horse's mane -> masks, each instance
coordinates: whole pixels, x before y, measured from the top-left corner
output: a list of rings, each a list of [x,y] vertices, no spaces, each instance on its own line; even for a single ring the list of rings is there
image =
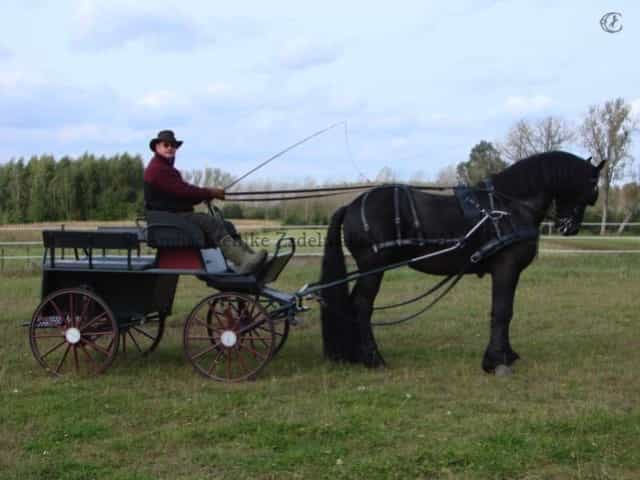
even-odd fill
[[[534,194],[543,190],[547,190],[557,193],[564,191],[576,190],[583,186],[585,181],[590,175],[589,162],[571,153],[560,151],[551,151],[530,156],[517,162],[496,174],[492,175],[491,179],[496,189],[500,192],[511,195],[525,195]]]

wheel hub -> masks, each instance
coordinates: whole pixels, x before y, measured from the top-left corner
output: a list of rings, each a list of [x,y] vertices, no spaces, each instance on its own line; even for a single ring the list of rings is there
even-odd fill
[[[70,328],[65,331],[65,338],[68,343],[72,344],[76,344],[80,341],[81,337],[81,335],[80,330],[74,327]]]
[[[237,342],[237,336],[235,332],[231,330],[226,330],[221,334],[220,338],[221,342],[225,347],[230,348],[234,346]]]

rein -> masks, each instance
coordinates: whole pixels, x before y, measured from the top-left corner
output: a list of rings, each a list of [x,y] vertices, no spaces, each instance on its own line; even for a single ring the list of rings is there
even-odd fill
[[[382,187],[394,186],[396,184],[368,184],[343,187],[327,187],[308,189],[272,190],[229,192],[224,194],[226,199],[238,202],[281,201],[331,197],[364,190]],[[424,191],[447,191],[457,188],[453,186],[424,186],[402,185],[403,188],[407,188]],[[260,197],[252,197],[258,195],[270,195],[273,194],[285,194],[288,196],[272,197],[268,196]],[[294,193],[296,194],[301,193],[305,194],[309,193],[312,195],[287,195]],[[480,188],[476,191],[488,191],[488,190]],[[235,198],[237,197],[251,197],[249,198]]]
[[[448,276],[425,292],[414,298],[397,304],[387,305],[380,307],[374,307],[373,310],[379,310],[397,307],[413,303],[435,292],[448,283],[449,283],[440,294],[435,297],[430,303],[420,310],[405,317],[399,319],[381,322],[370,322],[374,326],[392,326],[407,322],[415,318],[428,311],[446,295],[459,281],[465,273],[468,265],[468,263],[458,274]]]
[[[282,201],[304,199],[319,198],[323,198],[337,196],[346,194],[351,192],[348,191],[343,191],[339,192],[327,193],[312,195],[299,195],[289,196],[275,197],[241,198],[235,198],[229,199],[230,194],[225,194],[226,199],[232,200],[238,202],[254,202],[277,201]]]

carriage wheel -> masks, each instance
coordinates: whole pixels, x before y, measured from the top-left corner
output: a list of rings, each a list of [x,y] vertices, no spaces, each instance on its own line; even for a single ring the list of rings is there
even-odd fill
[[[235,382],[254,378],[272,357],[277,342],[275,332],[274,322],[262,305],[250,296],[236,293],[219,293],[203,299],[192,311],[186,320],[183,337],[185,354],[197,371],[206,377],[225,382]]]
[[[275,319],[272,314],[280,305],[274,300],[265,296],[259,296],[259,302],[266,311],[269,317],[273,319],[274,331],[276,342],[273,352],[271,356],[275,356],[280,350],[288,337],[290,326],[288,317]],[[210,315],[208,315],[206,320],[208,325],[207,332],[210,337],[211,343],[215,343],[213,332],[215,319]]]
[[[70,288],[53,292],[44,299],[35,311],[30,324],[29,335],[31,349],[39,364],[53,375],[76,374],[97,374],[103,372],[113,361],[118,350],[119,337],[118,326],[113,314],[105,302],[96,294],[87,290],[78,288]]]
[[[290,326],[288,317],[283,317],[285,318],[274,319],[274,332],[276,339],[276,344],[272,356],[275,356],[280,350],[288,337]],[[271,313],[279,307],[279,304],[272,299],[264,296],[260,296],[259,301],[270,317],[273,318]]]
[[[148,355],[156,348],[163,336],[165,325],[166,314],[154,313],[144,316],[141,320],[133,321],[125,327],[120,326],[120,341],[122,352],[125,353],[132,350],[144,356]]]

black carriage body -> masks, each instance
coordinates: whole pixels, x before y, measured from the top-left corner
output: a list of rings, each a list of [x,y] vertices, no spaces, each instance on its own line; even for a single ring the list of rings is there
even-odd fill
[[[119,323],[124,324],[133,319],[156,313],[164,317],[171,313],[179,276],[175,274],[145,272],[141,271],[111,271],[81,268],[73,269],[66,267],[62,269],[45,267],[42,279],[42,298],[55,291],[67,288],[86,288],[97,294],[107,302]]]
[[[154,256],[133,256],[132,251],[139,251],[140,232],[136,229],[122,229],[118,231],[43,231],[45,257],[43,263],[42,290],[42,298],[58,290],[69,288],[85,288],[97,294],[107,302],[119,323],[124,324],[133,319],[156,313],[163,317],[171,313],[179,274],[167,272],[160,273],[153,270],[156,260]],[[74,251],[74,259],[56,257],[56,249],[62,250],[66,248]],[[105,255],[106,250],[126,251],[126,255]],[[78,249],[84,252],[82,258],[78,254]]]
[[[231,291],[254,294],[268,294],[267,284],[275,281],[295,252],[295,244],[291,238],[279,239],[274,257],[256,274],[240,275],[228,270],[223,260],[215,262],[214,271],[208,271],[208,262],[200,249],[204,245],[188,231],[184,231],[169,223],[165,215],[163,225],[153,224],[145,230],[138,228],[122,228],[91,231],[43,231],[45,254],[43,261],[42,298],[58,290],[69,288],[88,288],[105,300],[120,323],[139,317],[156,313],[163,317],[171,313],[178,279],[181,274],[194,275],[219,291]],[[146,240],[149,245],[158,249],[155,256],[140,256],[140,242]],[[273,299],[287,306],[295,305],[295,296],[278,294]],[[64,256],[65,249],[74,253],[72,257]],[[281,254],[281,248],[289,251]]]

